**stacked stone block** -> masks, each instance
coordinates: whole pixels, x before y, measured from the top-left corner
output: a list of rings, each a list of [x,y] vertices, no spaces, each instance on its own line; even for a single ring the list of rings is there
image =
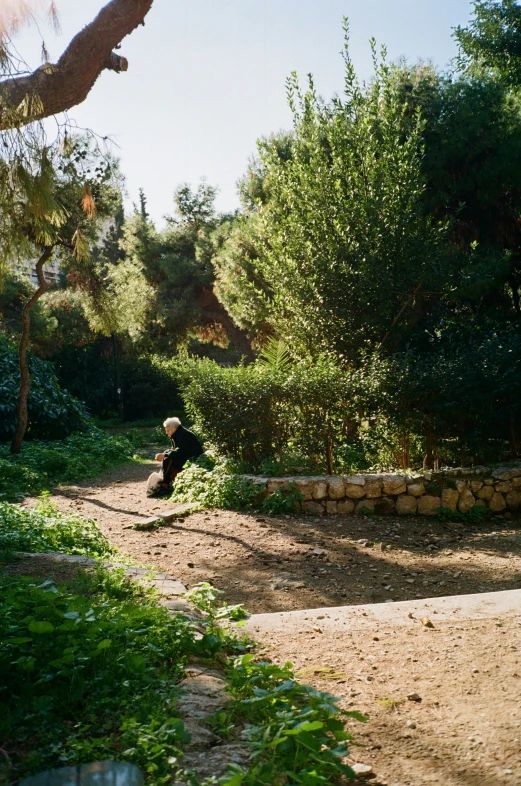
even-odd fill
[[[315,515],[365,513],[411,515],[434,515],[441,507],[466,514],[474,507],[486,507],[494,514],[521,511],[521,464],[511,467],[501,467],[493,470],[487,467],[461,468],[415,474],[360,474],[349,476],[298,476],[279,478],[254,477],[254,481],[265,484],[267,494],[289,484],[295,484],[303,496],[301,506],[303,512]]]

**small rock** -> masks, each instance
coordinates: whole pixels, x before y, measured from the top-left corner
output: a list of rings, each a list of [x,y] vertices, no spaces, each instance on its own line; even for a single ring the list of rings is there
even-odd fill
[[[428,617],[425,617],[421,619],[421,622],[424,627],[430,628],[434,628],[434,624],[432,622]]]
[[[187,567],[191,568],[195,568],[195,564],[191,562],[188,562],[187,565]]]
[[[408,728],[415,729],[417,728],[417,725],[415,721],[409,719],[409,720],[406,721],[406,725]]]
[[[407,695],[407,699],[414,702],[421,703],[422,701],[422,697],[421,697],[416,693],[414,692]]]
[[[313,549],[311,552],[312,555],[317,556],[323,556],[325,553],[325,551],[320,549]]]
[[[357,763],[350,765],[357,778],[367,778],[373,775],[373,770],[371,766],[361,763]]]

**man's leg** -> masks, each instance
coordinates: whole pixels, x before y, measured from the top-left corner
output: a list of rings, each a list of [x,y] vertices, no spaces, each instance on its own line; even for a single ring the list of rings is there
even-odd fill
[[[169,496],[172,492],[172,486],[178,473],[174,468],[170,467],[167,473],[163,473],[163,479],[156,496]]]

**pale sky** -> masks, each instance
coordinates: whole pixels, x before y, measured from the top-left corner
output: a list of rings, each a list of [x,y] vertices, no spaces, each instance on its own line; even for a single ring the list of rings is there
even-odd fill
[[[258,137],[291,127],[291,116],[286,104],[285,79],[295,69],[302,80],[312,71],[319,94],[328,99],[343,88],[343,64],[340,54],[343,44],[342,19],[346,15],[350,20],[352,58],[360,78],[369,78],[372,71],[369,42],[372,36],[387,47],[389,59],[428,60],[446,67],[457,52],[451,29],[470,20],[472,9],[471,0],[156,0],[144,24],[123,41],[120,53],[129,59],[129,70],[126,74],[103,73],[85,102],[69,113],[78,124],[114,139],[126,180],[130,203],[137,200],[139,187],[144,188],[152,217],[161,225],[163,214],[172,212],[172,194],[177,184],[186,181],[195,187],[202,177],[219,188],[217,208],[225,212],[239,206],[235,182],[244,172]],[[104,0],[57,0],[62,30],[58,37],[44,27],[44,36],[52,59],[56,61],[72,36],[100,10]],[[40,64],[40,49],[35,30],[27,30],[16,41],[32,68]]]

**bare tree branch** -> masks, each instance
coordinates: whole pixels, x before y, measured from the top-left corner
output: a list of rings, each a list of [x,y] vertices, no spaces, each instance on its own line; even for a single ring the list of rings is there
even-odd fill
[[[84,101],[102,70],[107,69],[118,72],[127,71],[129,61],[113,52],[114,48],[144,20],[154,0],[111,0],[101,10],[96,18],[74,37],[56,65],[41,67],[29,75],[10,78],[0,82],[0,130],[21,126],[62,112]]]

